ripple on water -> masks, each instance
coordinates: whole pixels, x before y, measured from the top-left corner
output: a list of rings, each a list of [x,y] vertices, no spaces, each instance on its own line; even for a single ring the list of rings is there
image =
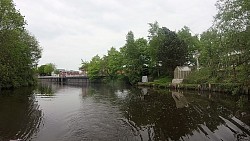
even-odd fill
[[[205,94],[200,95],[175,92],[173,98],[173,93],[164,91],[152,90],[148,90],[147,95],[142,94],[140,89],[121,90],[117,90],[113,87],[103,87],[99,86],[90,88],[83,87],[57,86],[59,87],[50,86],[45,89],[41,87],[41,92],[37,90],[35,95],[26,95],[22,92],[18,94],[4,95],[0,95],[0,140],[19,139],[40,141],[51,140],[55,141],[82,140],[162,140],[238,140],[250,140],[250,127],[241,121],[235,113],[238,107],[233,107],[230,105],[235,105],[235,98],[225,98],[224,95],[213,94],[207,98]],[[249,114],[248,110],[240,109],[240,113],[244,113],[244,117]],[[185,106],[187,102],[189,106]]]
[[[0,96],[0,114],[1,112],[0,119],[0,140],[21,139],[25,140],[29,140],[33,138],[31,137],[38,132],[43,123],[43,114],[39,106],[39,105],[32,94],[33,90],[29,88],[22,88],[24,89],[20,89],[11,91],[3,91],[3,92]]]
[[[65,134],[62,140],[69,140],[67,139],[76,140],[86,139],[97,140],[120,140],[122,139],[135,140],[135,138],[130,130],[119,121],[119,119],[121,116],[118,111],[119,110],[117,107],[109,105],[107,102],[97,103],[95,102],[93,98],[86,98],[82,106],[76,114],[67,117],[67,124],[69,129],[69,133]]]

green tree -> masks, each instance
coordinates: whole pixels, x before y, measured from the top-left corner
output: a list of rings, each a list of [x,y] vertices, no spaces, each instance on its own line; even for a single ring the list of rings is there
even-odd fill
[[[137,58],[138,56],[137,69],[139,70],[140,74],[140,76],[147,75],[148,75],[148,67],[151,63],[150,62],[150,55],[148,42],[147,40],[143,38],[138,38],[140,39],[136,39],[135,44],[139,51],[138,55]]]
[[[109,50],[108,51],[108,55],[106,56],[104,56],[105,67],[106,69],[105,71],[111,80],[114,80],[118,78],[118,76],[122,74],[122,68],[123,62],[122,57],[119,51],[118,51],[113,47]]]
[[[180,40],[175,32],[171,31],[165,27],[162,27],[159,32],[158,35],[158,40],[160,41],[159,46],[157,52],[157,60],[161,65],[160,64],[160,69],[162,72],[164,74],[172,77],[173,76],[173,72],[176,66],[180,66],[185,64],[187,61],[188,50],[187,45],[183,40]]]
[[[44,73],[48,75],[49,76],[51,76],[51,74],[55,69],[55,65],[51,63],[49,63],[45,65],[44,69]]]
[[[101,58],[97,55],[95,56],[94,56],[88,64],[88,69],[87,67],[88,73],[88,77],[89,75],[90,79],[95,79],[97,77],[102,75],[102,66],[101,68],[102,64],[101,65],[102,61],[102,58]]]
[[[159,24],[156,20],[154,23],[149,23],[150,29],[149,27],[148,33],[149,31],[148,39],[149,41],[153,40],[153,38],[158,36],[158,33],[160,29]]]
[[[79,69],[86,72],[88,71],[89,62],[87,61],[83,61],[82,59],[81,67]]]
[[[34,36],[30,35],[24,26],[25,24],[23,16],[21,15],[19,11],[15,9],[14,5],[12,0],[1,0],[0,3],[0,80],[0,87],[8,88],[11,87],[16,87],[26,85],[32,85],[35,81],[33,75],[35,70],[33,70],[37,63],[39,58],[41,57],[41,49],[37,41]]]
[[[226,54],[222,53],[224,52],[221,45],[220,47],[220,42],[221,40],[219,35],[217,31],[213,29],[211,29],[207,31],[202,33],[200,36],[200,41],[202,46],[201,50],[201,54],[200,61],[203,67],[210,67],[214,70],[220,67],[221,58]],[[221,57],[218,57],[219,56]]]
[[[249,0],[218,0],[216,4],[218,11],[217,15],[215,16],[215,20],[214,22],[216,27],[223,33],[238,33],[246,30],[250,25],[250,4]]]
[[[47,65],[42,65],[38,67],[38,74],[41,76],[45,76],[46,74],[44,70],[46,66]]]
[[[216,29],[220,32],[221,36],[221,45],[223,45],[225,54],[227,54],[226,59],[228,64],[231,66],[235,76],[234,76],[236,79],[236,74],[235,69],[239,69],[239,74],[243,74],[241,78],[242,78],[244,82],[248,85],[250,85],[249,78],[250,80],[250,73],[249,69],[250,65],[249,59],[250,60],[250,24],[250,4],[249,0],[221,0],[216,3],[216,5],[218,10],[218,14],[215,17],[215,19],[214,24]]]
[[[39,44],[39,43],[35,37],[36,36],[32,36],[26,29],[22,34],[21,39],[22,39],[24,44],[27,46],[28,46],[28,50],[26,50],[30,53],[28,55],[31,61],[32,67],[35,67],[36,68],[38,64],[39,60],[41,57],[42,53],[42,49]]]
[[[159,73],[156,72],[158,72],[156,68],[158,66],[157,63],[158,65],[157,59],[158,61],[157,57],[157,53],[160,45],[160,41],[159,34],[160,28],[158,23],[157,21],[153,23],[149,23],[149,27],[150,27],[148,31],[149,33],[148,37],[149,47],[147,51],[149,55],[149,72],[152,76],[154,76]]]
[[[50,63],[44,65],[42,65],[39,67],[38,68],[38,72],[40,76],[51,76],[51,73],[56,70],[56,68],[54,64]]]
[[[124,69],[123,67],[126,76],[128,77],[130,83],[133,84],[134,84],[141,80],[142,75],[144,66],[147,66],[149,63],[148,46],[147,40],[140,38],[135,40],[134,37],[134,35],[132,31],[129,31],[126,37],[126,42],[125,46],[121,48],[121,53],[123,57]]]
[[[201,69],[200,74],[203,76],[198,79],[206,78],[203,81],[206,79],[206,81],[217,82],[221,82],[222,78],[225,77],[226,71],[225,67],[226,68],[228,64],[226,62],[227,53],[226,53],[224,48],[221,44],[221,36],[218,32],[217,30],[210,28],[210,29],[204,32],[200,35],[200,42],[201,44],[199,61],[201,66],[202,66]],[[220,73],[219,70],[220,70],[225,73]],[[197,75],[199,75],[198,73],[197,71]]]
[[[8,32],[10,30],[18,30],[22,31],[24,28],[25,23],[24,18],[20,13],[19,11],[15,9],[15,6],[12,0],[1,0],[0,3],[0,19],[1,33],[6,32]],[[3,38],[5,37],[0,36]]]
[[[124,70],[125,74],[128,78],[130,83],[134,84],[135,83],[139,81],[139,73],[137,69],[137,64],[139,51],[136,46],[135,43],[134,35],[132,31],[129,31],[127,35],[126,36],[126,42],[125,46],[121,48],[121,52],[123,56]]]
[[[61,72],[57,69],[55,69],[54,71],[54,75],[55,74],[59,75],[60,73]]]
[[[190,31],[187,27],[179,31],[179,36],[174,32],[171,31],[165,27],[160,28],[158,23],[157,21],[153,23],[149,23],[150,28],[148,29],[149,34],[148,38],[149,42],[149,46],[147,50],[149,57],[149,73],[154,77],[160,77],[160,75],[167,75],[172,77],[174,68],[178,65],[182,65],[185,63],[193,62],[193,60],[189,59],[194,49],[193,48],[195,37],[193,37],[191,42],[190,36],[192,37],[190,33]],[[187,44],[182,40],[190,41],[190,48],[188,48]],[[190,50],[190,54],[188,54],[188,50]]]
[[[196,63],[196,61],[194,57],[193,56],[195,52],[196,51],[200,51],[200,41],[199,43],[198,35],[194,35],[194,37],[191,33],[191,30],[186,26],[185,25],[182,29],[177,32],[178,37],[186,43],[188,47],[188,59],[187,57],[188,62],[186,62],[190,65],[195,65]]]

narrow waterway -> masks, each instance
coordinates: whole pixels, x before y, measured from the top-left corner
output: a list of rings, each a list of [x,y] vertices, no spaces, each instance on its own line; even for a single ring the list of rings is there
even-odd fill
[[[174,91],[158,89],[139,88],[135,88],[123,85],[106,85],[96,84],[77,86],[61,85],[49,83],[42,83],[35,88],[25,88],[0,92],[0,141],[8,141],[12,139],[16,139],[40,141],[74,141],[91,140],[95,141],[102,140],[107,141],[126,140],[131,141],[136,140],[140,141],[157,140],[178,140],[197,141],[204,140],[225,141],[242,140],[246,141],[250,140],[250,107],[249,96],[230,96],[225,94],[213,93],[202,93],[187,91]]]

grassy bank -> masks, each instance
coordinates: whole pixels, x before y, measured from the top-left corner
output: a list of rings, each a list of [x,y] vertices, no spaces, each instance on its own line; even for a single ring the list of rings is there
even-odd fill
[[[213,81],[216,80],[208,75],[207,71],[203,72],[202,71],[200,72],[196,72],[192,74],[186,79],[185,79],[183,83],[179,84],[172,84],[171,80],[173,79],[169,78],[166,78],[168,77],[158,79],[151,82],[144,83],[140,82],[139,81],[138,86],[151,87],[156,88],[160,88],[179,89],[190,90],[205,91],[218,92],[234,94],[249,94],[250,88],[250,87],[246,86],[241,83],[234,83],[226,81],[227,82],[223,81],[225,82]]]
[[[209,83],[199,84],[183,84],[185,83],[180,84],[164,83],[160,83],[150,82],[144,83],[140,82],[139,81],[138,86],[150,87],[155,88],[162,88],[177,89],[190,90],[205,91],[218,92],[234,94],[249,94],[250,89],[249,87],[245,87],[239,84],[235,83],[213,83],[207,84]]]

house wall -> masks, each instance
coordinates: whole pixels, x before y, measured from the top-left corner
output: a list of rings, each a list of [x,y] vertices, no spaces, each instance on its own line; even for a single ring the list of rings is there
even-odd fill
[[[181,71],[180,69],[176,68],[174,71],[174,79],[183,79],[187,77],[191,72],[192,71]]]

